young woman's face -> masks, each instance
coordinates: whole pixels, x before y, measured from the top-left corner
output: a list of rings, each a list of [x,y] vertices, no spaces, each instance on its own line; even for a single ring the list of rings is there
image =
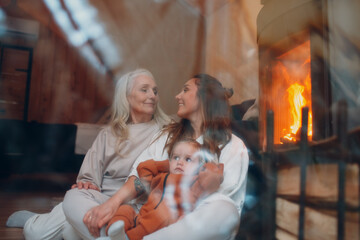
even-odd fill
[[[198,96],[197,95],[198,88],[196,84],[195,83],[195,79],[191,79],[185,83],[180,93],[175,97],[178,103],[178,108],[177,115],[182,118],[184,118],[190,120],[192,119],[194,115],[196,115],[200,114],[200,101]]]
[[[199,150],[193,146],[193,145],[186,142],[180,142],[174,147],[170,160],[169,171],[173,174],[181,174],[190,175],[194,173],[195,171],[199,166],[200,162],[198,157],[194,157],[194,154]]]
[[[134,123],[144,122],[151,121],[152,117],[155,112],[158,101],[158,90],[156,84],[152,78],[148,76],[144,75],[140,75],[135,78],[132,83],[132,89],[127,97],[130,107],[130,112],[131,118]]]

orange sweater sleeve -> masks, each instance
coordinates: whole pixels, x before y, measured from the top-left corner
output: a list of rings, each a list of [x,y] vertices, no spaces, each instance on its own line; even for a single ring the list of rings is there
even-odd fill
[[[138,165],[137,169],[140,179],[141,179],[149,183],[151,183],[151,182],[155,176],[156,176],[160,173],[169,172],[169,160],[159,161],[152,160],[148,160],[143,162]]]

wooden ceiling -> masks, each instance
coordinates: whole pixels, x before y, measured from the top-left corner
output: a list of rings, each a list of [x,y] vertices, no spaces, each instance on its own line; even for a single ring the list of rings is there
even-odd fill
[[[61,36],[64,40],[68,41],[64,33],[55,21],[53,15],[44,2],[44,0],[0,0],[0,5],[11,17],[28,18],[33,18],[49,28],[59,36]],[[177,2],[187,7],[191,11],[197,13],[205,18],[214,13],[229,3],[236,0],[159,0],[151,0],[159,4],[152,4],[164,8],[164,11],[169,6]],[[118,11],[122,9],[124,4],[129,3],[125,1],[111,0],[104,0],[100,1],[88,0],[88,2],[94,6],[102,17],[103,20],[108,29],[112,29],[112,31],[123,24],[121,16]],[[72,23],[74,23],[71,18],[73,17],[67,7],[64,0],[59,0],[60,3],[63,9],[67,12]],[[138,3],[132,1],[132,5],[144,4],[144,2],[136,0],[130,0],[133,1],[138,1]],[[74,29],[76,29],[76,24],[73,25]],[[144,16],[140,11],[139,15]],[[152,21],[152,18],[147,20]],[[132,13],[137,11],[135,9]]]
[[[202,15],[206,17],[212,14],[227,4],[235,0],[180,0],[199,11],[201,14]]]
[[[49,12],[44,4],[43,0],[0,0],[0,8],[8,8],[8,12],[12,9],[17,6],[23,10],[43,23],[47,23],[51,17],[49,16]],[[197,11],[204,16],[208,16],[220,9],[227,4],[236,0],[176,0],[183,3],[187,5]],[[101,1],[105,5],[105,9],[110,9],[114,7],[114,5],[122,5],[121,1]],[[153,0],[155,2],[159,2],[165,4],[170,0],[165,0],[159,1]],[[64,0],[61,0],[63,5]],[[27,16],[21,16],[26,17]]]

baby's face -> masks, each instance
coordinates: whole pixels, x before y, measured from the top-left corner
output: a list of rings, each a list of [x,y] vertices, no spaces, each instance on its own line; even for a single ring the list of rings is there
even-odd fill
[[[194,157],[193,155],[199,150],[192,145],[192,144],[185,142],[180,142],[174,147],[172,155],[170,161],[170,173],[175,174],[181,174],[190,175],[196,170],[200,163],[199,161],[199,157]]]

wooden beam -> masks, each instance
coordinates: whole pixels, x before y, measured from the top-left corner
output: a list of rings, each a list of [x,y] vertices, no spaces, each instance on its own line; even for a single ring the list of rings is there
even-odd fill
[[[32,1],[24,0],[17,0],[17,6],[42,24],[47,27],[54,32],[59,36],[65,40],[67,40],[65,36],[54,20],[51,13],[50,13],[48,9],[45,5],[43,1],[39,0],[30,0]]]

